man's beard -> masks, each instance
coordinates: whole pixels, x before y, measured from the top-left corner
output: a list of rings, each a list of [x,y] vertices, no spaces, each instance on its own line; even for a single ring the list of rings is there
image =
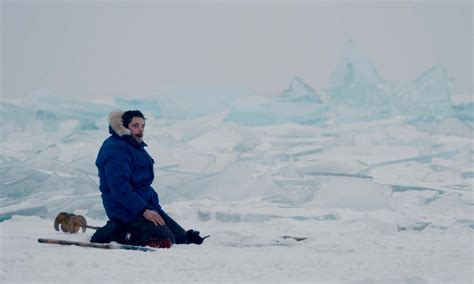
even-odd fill
[[[143,137],[143,134],[135,134],[137,135],[133,135],[134,139],[138,142],[141,142]]]

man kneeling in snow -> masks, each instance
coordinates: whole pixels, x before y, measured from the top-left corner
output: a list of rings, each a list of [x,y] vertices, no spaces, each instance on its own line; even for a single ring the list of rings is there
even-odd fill
[[[159,203],[158,195],[151,185],[154,178],[154,172],[153,167],[154,161],[144,148],[146,145],[143,141],[145,122],[145,117],[139,110],[122,112],[112,112],[109,116],[109,131],[111,135],[104,142],[99,151],[96,163],[98,169],[100,181],[100,188],[103,204],[107,215],[110,220],[92,236],[91,242],[106,243],[113,241],[125,244],[169,248],[173,244],[187,244],[192,243],[201,244],[205,238],[200,237],[198,231],[190,230],[186,231],[168,215],[164,212]]]

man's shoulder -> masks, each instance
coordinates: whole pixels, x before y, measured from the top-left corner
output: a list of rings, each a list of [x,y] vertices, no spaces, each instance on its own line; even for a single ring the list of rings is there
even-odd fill
[[[115,150],[126,149],[128,145],[127,146],[128,143],[119,137],[115,136],[116,135],[112,135],[105,140],[104,141],[101,148],[103,150]]]
[[[109,136],[103,143],[97,155],[96,164],[99,165],[112,158],[116,157],[120,157],[124,158],[126,156],[130,155],[130,150],[126,142],[121,140],[119,137]]]

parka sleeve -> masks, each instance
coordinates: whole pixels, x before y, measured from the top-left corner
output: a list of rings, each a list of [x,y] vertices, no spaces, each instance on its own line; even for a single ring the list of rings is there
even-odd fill
[[[105,161],[105,173],[109,189],[113,198],[132,212],[137,215],[141,214],[147,206],[147,203],[134,191],[130,184],[130,181],[132,173],[131,164],[132,162],[130,156],[124,148],[117,147],[110,152]]]

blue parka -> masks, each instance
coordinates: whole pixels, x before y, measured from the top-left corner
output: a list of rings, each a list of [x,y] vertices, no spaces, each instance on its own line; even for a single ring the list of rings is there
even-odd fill
[[[96,160],[96,164],[100,181],[100,188],[104,208],[109,219],[127,223],[135,220],[142,215],[146,208],[157,211],[161,210],[158,195],[151,185],[154,178],[154,172],[153,167],[154,161],[144,148],[147,145],[143,142],[139,145],[129,133],[129,130],[123,127],[121,118],[122,112],[112,112],[109,117],[109,131],[111,136],[104,141],[100,149]]]

